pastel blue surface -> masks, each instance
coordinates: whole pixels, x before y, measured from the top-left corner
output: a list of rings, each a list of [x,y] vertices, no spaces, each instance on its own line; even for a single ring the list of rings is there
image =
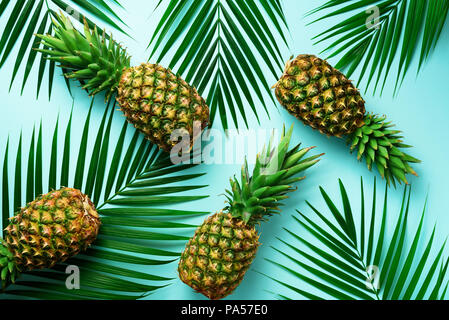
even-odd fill
[[[416,227],[428,194],[428,211],[425,224],[425,236],[429,236],[436,223],[436,244],[442,244],[449,232],[449,203],[446,198],[449,194],[448,146],[449,136],[448,122],[449,110],[447,91],[449,64],[447,57],[449,50],[449,28],[444,29],[439,46],[416,78],[416,61],[406,78],[397,97],[393,98],[393,91],[396,67],[389,71],[394,75],[389,79],[382,97],[372,95],[371,88],[364,97],[369,111],[386,115],[405,134],[405,143],[415,146],[410,152],[424,163],[415,166],[420,178],[410,177],[413,192],[409,223],[411,233]],[[285,227],[304,232],[291,218],[297,208],[312,217],[312,213],[305,205],[306,199],[319,209],[326,209],[317,187],[323,186],[338,203],[338,178],[342,179],[354,204],[353,211],[358,213],[360,193],[360,176],[364,179],[366,194],[371,194],[374,177],[381,178],[375,173],[368,172],[364,163],[358,163],[355,155],[351,155],[343,140],[330,139],[303,125],[279,106],[274,105],[267,97],[271,120],[265,115],[261,105],[259,113],[261,120],[260,126],[254,117],[250,115],[250,128],[281,128],[284,122],[288,126],[295,124],[293,142],[302,141],[304,146],[317,146],[316,152],[325,152],[322,162],[307,172],[307,179],[299,184],[299,190],[286,202],[282,214],[271,218],[269,222],[262,225],[261,247],[253,265],[242,283],[229,299],[270,299],[274,296],[267,291],[281,292],[292,297],[298,297],[255,271],[259,271],[306,290],[315,291],[302,283],[298,283],[289,275],[263,260],[268,257],[290,266],[293,265],[274,252],[269,246],[278,245],[277,236],[290,239],[281,228]],[[44,83],[40,97],[36,100],[37,67],[34,69],[24,93],[20,95],[22,68],[10,92],[8,90],[15,59],[10,59],[0,71],[1,114],[0,119],[0,159],[3,159],[6,142],[9,134],[11,150],[16,150],[20,130],[24,135],[24,146],[28,145],[34,125],[42,121],[47,151],[58,112],[63,123],[67,121],[72,105],[72,99],[67,92],[62,76],[55,78],[53,94],[49,102],[46,92],[47,84]],[[153,5],[137,0],[123,1],[126,11],[117,9],[129,26],[127,30],[134,41],[115,31],[115,37],[127,46],[135,64],[145,61],[150,55],[146,48],[163,10],[152,13]],[[283,54],[286,60],[292,55],[303,53],[318,54],[325,45],[313,46],[312,37],[326,29],[325,22],[306,26],[311,19],[304,19],[304,14],[315,7],[312,1],[283,0],[290,31],[290,49],[283,47]],[[206,165],[195,168],[197,172],[208,172],[196,183],[210,185],[201,192],[211,195],[207,199],[183,205],[184,209],[217,211],[223,207],[225,199],[222,195],[229,182],[229,178],[240,171],[241,162],[230,165]],[[151,295],[150,299],[203,299],[178,279],[173,284]],[[81,132],[91,99],[78,88],[74,88],[75,105],[73,117],[73,132]],[[391,222],[397,217],[404,188],[389,189],[389,203]],[[105,103],[97,98],[92,117],[98,123],[103,113]],[[162,267],[164,275],[176,277],[176,262]],[[119,131],[124,119],[116,114],[113,130]],[[4,28],[6,21],[2,18],[0,22],[0,30]],[[188,222],[201,223],[201,217]],[[78,146],[74,143],[72,148],[75,155]],[[12,58],[17,54],[19,48],[15,47]],[[384,181],[377,186],[383,191]],[[278,79],[267,77],[274,84]],[[392,228],[390,223],[388,231],[391,237]],[[303,233],[304,237],[311,239],[310,235]],[[259,58],[262,68],[265,63]],[[364,83],[359,86],[364,92]],[[331,58],[330,63],[338,61]]]

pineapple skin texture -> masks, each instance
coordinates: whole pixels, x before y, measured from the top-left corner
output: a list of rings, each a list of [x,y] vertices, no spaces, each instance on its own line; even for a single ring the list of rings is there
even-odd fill
[[[276,85],[275,93],[278,100],[290,113],[299,119],[305,124],[329,136],[335,136],[339,137],[350,134],[364,125],[365,103],[359,92],[347,77],[323,60],[313,55],[299,55],[298,57],[288,62],[284,74]]]
[[[128,121],[145,134],[146,138],[159,146],[164,151],[169,152],[177,142],[171,141],[171,136],[174,130],[185,129],[190,137],[190,147],[192,147],[197,135],[209,125],[209,109],[204,100],[198,93],[196,89],[192,87],[181,78],[168,69],[156,64],[143,64],[138,67],[124,68],[118,88],[117,100]],[[195,124],[198,130],[194,131]]]
[[[209,217],[196,231],[195,234],[188,242],[179,262],[178,271],[181,280],[198,292],[213,300],[221,299],[232,293],[242,280],[245,274],[255,257],[259,244],[259,236],[255,227],[246,225],[242,220],[233,218],[231,214],[221,211]]]
[[[13,255],[16,267],[21,272],[52,267],[56,264],[64,261],[87,249],[96,240],[101,223],[99,216],[89,198],[78,190],[69,188],[63,188],[39,197],[20,210],[18,214],[10,219],[10,223],[6,229],[5,241],[8,248]]]

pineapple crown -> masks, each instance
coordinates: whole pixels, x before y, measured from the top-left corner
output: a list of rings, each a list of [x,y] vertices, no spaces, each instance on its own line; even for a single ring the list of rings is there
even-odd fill
[[[14,283],[19,274],[19,271],[14,260],[13,255],[8,248],[6,243],[0,238],[0,275],[1,289],[3,289],[11,283]]]
[[[268,146],[257,157],[252,176],[251,178],[249,174],[248,165],[246,159],[241,172],[241,179],[240,184],[236,177],[230,180],[231,190],[226,190],[227,193],[228,205],[225,209],[235,218],[242,219],[247,225],[254,225],[272,215],[280,212],[281,201],[288,198],[287,193],[297,189],[291,185],[306,178],[298,175],[318,162],[322,154],[313,156],[306,158],[305,157],[314,147],[300,149],[301,143],[289,151],[289,146],[293,130],[293,125],[286,134],[284,128],[280,142],[276,148],[272,148],[272,138]]]
[[[378,170],[382,177],[386,179],[388,183],[396,184],[396,181],[408,184],[405,174],[412,174],[417,176],[416,172],[411,168],[410,163],[418,163],[422,162],[399,149],[410,148],[411,146],[402,143],[401,131],[391,129],[394,125],[390,122],[386,122],[386,117],[377,115],[367,114],[364,120],[364,126],[358,129],[348,137],[348,142],[351,146],[351,151],[357,150],[358,159],[361,160],[364,156],[368,167],[371,171],[373,164]]]
[[[106,93],[106,99],[109,99],[116,90],[124,68],[130,67],[130,57],[122,46],[112,38],[112,35],[108,36],[104,30],[100,35],[95,25],[92,30],[85,18],[84,21],[84,35],[74,28],[69,18],[61,14],[57,16],[57,21],[53,20],[53,25],[54,35],[35,35],[42,40],[43,49],[38,49],[47,59],[58,62],[64,71],[67,78],[77,80],[81,82],[83,89],[87,90],[90,95],[95,95],[103,91]]]

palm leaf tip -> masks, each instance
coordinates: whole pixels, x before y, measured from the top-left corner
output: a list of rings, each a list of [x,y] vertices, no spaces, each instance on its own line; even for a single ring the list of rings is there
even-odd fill
[[[446,242],[440,246],[435,244],[435,229],[428,241],[424,239],[424,217],[426,205],[421,213],[420,222],[414,234],[412,243],[408,245],[406,239],[408,221],[411,217],[410,207],[411,201],[411,192],[409,187],[405,187],[401,209],[393,227],[392,238],[388,237],[386,231],[389,227],[387,221],[392,220],[388,216],[391,210],[387,201],[387,191],[385,195],[383,209],[381,215],[376,214],[377,203],[376,198],[376,181],[374,185],[371,216],[365,210],[366,197],[362,181],[361,218],[359,227],[355,225],[354,211],[344,184],[340,181],[340,189],[343,206],[342,211],[322,188],[322,195],[334,221],[328,219],[325,214],[310,205],[320,223],[299,212],[293,217],[300,227],[311,234],[312,238],[300,236],[301,232],[285,227],[290,239],[281,236],[273,249],[281,255],[283,259],[270,262],[289,274],[295,282],[299,281],[312,287],[320,293],[312,297],[298,287],[282,284],[287,289],[309,299],[333,298],[338,299],[390,299],[394,300],[427,299],[444,299],[447,280],[447,262],[442,257]]]

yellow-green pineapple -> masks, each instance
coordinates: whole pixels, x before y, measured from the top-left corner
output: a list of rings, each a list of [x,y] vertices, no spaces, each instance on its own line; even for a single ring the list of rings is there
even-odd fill
[[[267,149],[258,157],[251,177],[246,163],[242,168],[240,183],[236,178],[230,179],[231,189],[227,190],[228,206],[206,219],[202,225],[198,227],[194,235],[188,242],[179,262],[178,270],[180,279],[198,292],[211,299],[221,299],[232,293],[240,283],[255,257],[257,250],[260,245],[258,232],[255,226],[270,216],[279,212],[281,201],[289,197],[285,194],[297,190],[292,185],[305,178],[299,175],[305,170],[318,162],[319,155],[305,158],[312,148],[300,149],[300,145],[289,150],[289,146],[293,127],[282,137],[278,146],[273,149],[270,144]]]
[[[48,59],[58,62],[63,69],[67,71],[65,75],[67,78],[79,80],[83,86],[92,96],[104,91],[107,99],[114,95],[120,107],[129,122],[145,135],[148,139],[165,151],[170,152],[180,135],[189,134],[191,147],[201,131],[209,125],[209,109],[204,100],[198,93],[196,89],[185,82],[182,78],[171,71],[157,64],[145,63],[137,67],[130,67],[130,57],[124,48],[105,33],[99,34],[96,27],[91,31],[86,21],[83,35],[75,29],[69,19],[60,14],[57,21],[53,21],[54,29],[54,35],[37,35],[42,39],[42,43],[50,49],[39,49]]]

